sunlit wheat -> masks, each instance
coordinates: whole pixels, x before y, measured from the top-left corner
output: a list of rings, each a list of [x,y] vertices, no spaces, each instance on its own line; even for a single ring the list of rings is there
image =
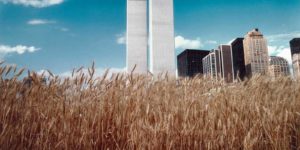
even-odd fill
[[[300,82],[285,78],[280,78],[275,81],[264,77],[255,77],[242,83],[226,84],[199,77],[191,79],[182,79],[176,80],[163,76],[154,80],[151,76],[141,76],[121,74],[110,75],[108,70],[102,77],[94,77],[95,69],[94,65],[88,69],[88,74],[84,74],[81,68],[72,72],[72,78],[59,78],[48,70],[49,76],[42,76],[30,71],[28,76],[20,79],[25,69],[16,70],[10,66],[0,66],[0,149],[255,149],[276,149],[280,150],[289,149],[300,149]],[[9,72],[14,72],[14,77]]]

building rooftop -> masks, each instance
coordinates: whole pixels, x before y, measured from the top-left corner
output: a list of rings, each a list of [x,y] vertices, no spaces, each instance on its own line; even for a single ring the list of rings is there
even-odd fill
[[[291,40],[290,43],[299,42],[300,42],[300,38],[295,38]]]
[[[275,65],[280,63],[281,64],[285,63],[288,64],[288,62],[285,58],[277,56],[270,56],[269,60],[270,64],[271,65]]]
[[[231,45],[234,45],[239,42],[244,40],[244,38],[240,37],[238,38],[236,38],[232,43],[231,41]]]
[[[193,49],[187,49],[185,50],[178,55],[178,57],[179,57],[188,53],[206,53],[211,52],[209,50],[205,50]]]
[[[246,34],[248,35],[246,36],[251,36],[249,37],[256,36],[263,36],[263,34],[258,30],[260,29],[256,28],[254,29]]]

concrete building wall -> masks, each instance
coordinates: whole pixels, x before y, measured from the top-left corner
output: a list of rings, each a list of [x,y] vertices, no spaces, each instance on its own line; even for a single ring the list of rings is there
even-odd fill
[[[267,42],[263,35],[258,29],[255,29],[247,33],[243,42],[244,48],[245,61],[246,71],[247,76],[251,76],[257,74],[266,74],[268,73],[269,59],[268,53]]]
[[[293,65],[294,77],[298,79],[300,78],[300,54],[296,54],[298,53],[294,54],[293,55],[292,59]]]
[[[231,46],[229,45],[220,45],[219,48],[221,56],[221,60],[219,61],[223,62],[220,64],[222,64],[221,69],[222,67],[221,71],[222,69],[222,75],[223,79],[227,82],[233,82],[233,72],[232,57],[232,53]]]
[[[149,0],[149,30],[150,38],[149,42],[150,54],[150,71],[155,75],[162,73],[167,73],[171,76],[176,76],[175,53],[174,29],[174,23],[173,4],[173,0]]]
[[[203,63],[203,73],[205,77],[208,77],[212,79],[218,79],[217,76],[216,60],[216,54],[213,50],[211,53],[202,59]]]
[[[289,76],[290,74],[289,65],[287,60],[281,57],[275,56],[270,56],[269,61],[269,75],[274,78],[282,76]]]
[[[222,68],[221,55],[219,50],[213,50],[214,54],[215,52],[216,64],[216,71],[217,79],[222,79]]]
[[[126,46],[127,52],[127,71],[130,73],[136,65],[136,67],[134,73],[142,74],[146,74],[148,70],[147,67],[147,52],[148,40],[147,19],[147,0],[127,0],[127,42]]]

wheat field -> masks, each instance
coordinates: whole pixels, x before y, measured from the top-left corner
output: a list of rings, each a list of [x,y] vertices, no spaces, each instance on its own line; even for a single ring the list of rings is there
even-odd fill
[[[219,149],[274,149],[283,150],[290,149],[295,150],[300,148],[300,82],[287,78],[280,78],[273,80],[266,77],[254,77],[250,80],[231,84],[227,84],[201,77],[196,77],[192,79],[174,79],[163,76],[154,79],[150,76],[140,76],[129,74],[117,74],[109,75],[109,70],[102,77],[94,77],[94,65],[85,72],[82,68],[73,71],[72,77],[66,78],[55,76],[49,70],[48,75],[40,75],[34,72],[25,73],[24,69],[17,69],[16,67],[0,64],[0,149],[156,149],[208,149],[212,150]]]

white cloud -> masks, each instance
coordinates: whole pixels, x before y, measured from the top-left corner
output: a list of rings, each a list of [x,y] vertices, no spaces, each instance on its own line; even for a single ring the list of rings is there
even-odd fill
[[[197,49],[203,47],[203,44],[200,38],[197,38],[193,40],[184,38],[185,37],[180,36],[176,36],[175,39],[175,48],[177,49],[181,48],[182,49]]]
[[[39,8],[48,7],[54,5],[60,4],[65,0],[0,0],[0,2],[7,3],[11,3],[19,5],[29,6]]]
[[[269,42],[284,41],[289,41],[294,38],[299,37],[300,37],[300,31],[293,31],[293,32],[281,34],[277,34],[266,36],[266,38],[267,38]]]
[[[218,43],[218,42],[213,40],[212,40],[205,41],[205,44],[209,44],[213,45]]]
[[[291,53],[289,45],[289,41],[293,39],[293,38],[300,37],[300,31],[294,31],[289,33],[275,34],[266,36],[267,39],[269,43],[271,43],[269,47],[268,45],[269,53],[272,56],[279,56],[285,58],[289,63],[290,67],[292,66],[292,62]],[[292,69],[291,67],[290,69]]]
[[[290,64],[292,63],[291,56],[291,52],[289,47],[281,46],[268,46],[269,55],[272,56],[279,56],[285,58]]]
[[[63,27],[59,29],[64,32],[68,32],[70,30],[67,28]]]
[[[126,33],[121,34],[117,35],[117,43],[121,45],[125,45],[126,43]]]
[[[35,72],[39,75],[42,75],[47,77],[51,76],[49,72],[48,71],[43,69],[44,70],[42,70]]]
[[[49,20],[37,19],[33,19],[31,20],[30,20],[26,23],[29,25],[40,25],[49,24],[53,24],[57,22]]]
[[[285,58],[289,63],[290,64],[292,64],[292,61],[290,48],[284,47],[282,47],[277,55],[278,56]]]
[[[120,73],[124,73],[126,72],[126,68],[110,68],[108,73],[108,77],[112,76],[113,74]],[[93,77],[99,77],[103,75],[105,74],[103,73],[105,73],[107,69],[101,68],[96,68],[95,71],[95,76]],[[68,77],[72,77],[72,71],[65,71],[67,72],[63,72],[57,75],[61,76],[60,77],[66,78]],[[86,75],[88,75],[88,69],[83,69],[80,71]],[[75,70],[75,76],[79,74],[80,74],[80,72],[78,73],[77,74]],[[41,70],[41,72],[43,71],[45,70]]]
[[[198,49],[203,47],[205,43],[206,44],[213,45],[217,44],[217,41],[209,40],[202,42],[203,41],[199,38],[193,39],[187,39],[180,35],[175,37],[175,48],[178,49]],[[126,33],[124,33],[116,35],[117,39],[116,40],[117,44],[124,45],[126,45]]]
[[[289,65],[290,69],[289,67],[291,75],[293,75],[293,70],[292,61],[290,48],[286,48],[288,47],[284,48],[276,55],[286,59],[288,61]]]
[[[2,58],[6,57],[4,56],[11,53],[16,53],[20,55],[29,52],[27,53],[32,53],[37,51],[41,49],[39,48],[37,48],[33,46],[29,46],[19,45],[12,47],[13,46],[4,45],[0,45],[0,57]]]
[[[276,56],[280,53],[286,49],[290,49],[287,47],[282,45],[280,46],[275,46],[271,45],[267,47],[269,48],[268,49],[269,55],[274,56]]]

